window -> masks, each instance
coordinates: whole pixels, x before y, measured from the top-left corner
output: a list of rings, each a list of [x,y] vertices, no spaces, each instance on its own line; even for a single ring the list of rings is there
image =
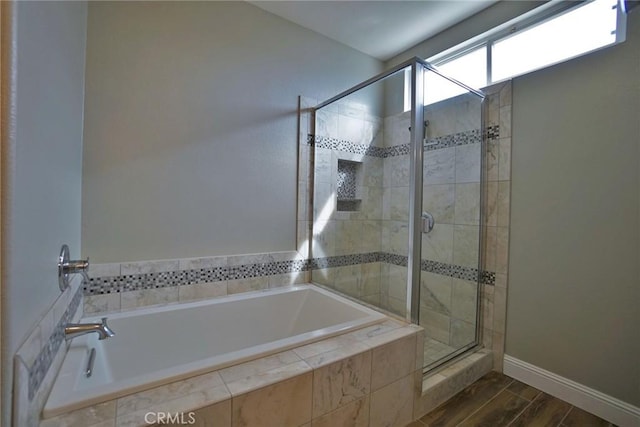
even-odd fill
[[[486,86],[487,80],[486,54],[487,46],[480,46],[442,64],[438,69],[445,75],[450,76],[471,87],[478,88]],[[452,83],[449,83],[437,74],[430,72],[425,75],[425,105],[429,104],[464,93],[465,89]]]
[[[616,36],[617,9],[615,0],[596,0],[534,26],[492,43],[492,80],[498,81],[571,58],[575,57],[602,47],[615,43]]]
[[[616,0],[593,0],[579,3],[571,2],[551,2],[535,9],[526,16],[516,19],[460,45],[426,60],[445,74],[473,87],[480,88],[499,81],[564,61],[624,40],[624,15]],[[435,80],[443,81],[432,73],[427,73],[426,81],[425,104],[430,104],[465,92],[454,85],[435,84]]]

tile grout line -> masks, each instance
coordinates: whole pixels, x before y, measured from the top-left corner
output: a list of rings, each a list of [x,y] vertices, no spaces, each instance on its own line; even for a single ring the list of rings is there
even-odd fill
[[[570,406],[566,413],[559,423],[558,422],[558,427],[562,425],[564,421],[568,416],[570,412],[575,408],[573,407],[575,406],[571,405]]]
[[[371,423],[371,411],[373,404],[372,406],[373,389],[372,385],[373,369],[373,351],[371,351],[370,362],[369,367],[370,365],[369,386],[369,393],[368,400],[369,398],[368,417],[368,425],[372,424]]]
[[[507,425],[506,427],[508,427],[512,425],[528,408],[532,406],[533,402],[540,396],[541,392],[538,392],[534,398],[511,420]],[[508,390],[506,391],[515,396],[523,399],[526,400],[521,396],[515,393]]]
[[[316,369],[312,368],[311,375],[311,402],[310,415],[309,424],[313,424],[314,414],[314,386],[316,375]],[[301,360],[303,360],[304,361],[305,360],[301,358]],[[305,361],[305,363],[309,364]]]
[[[498,391],[489,399],[483,404],[471,413],[457,424],[456,423],[456,427],[460,426],[466,421],[478,412],[493,400],[502,392],[506,390],[513,382],[514,381],[512,378],[511,380],[508,384]]]

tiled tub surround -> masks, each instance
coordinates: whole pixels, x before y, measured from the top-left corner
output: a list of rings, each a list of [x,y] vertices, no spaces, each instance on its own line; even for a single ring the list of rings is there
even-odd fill
[[[36,426],[46,399],[53,385],[54,380],[62,363],[67,347],[64,337],[64,325],[69,322],[77,322],[82,316],[82,301],[83,297],[80,276],[72,277],[70,285],[58,298],[52,306],[38,323],[18,350],[14,358],[13,415],[13,425],[18,427],[29,426]],[[57,286],[54,281],[51,286]]]
[[[91,265],[89,273],[91,277],[89,283],[84,283],[84,312],[88,314],[109,312],[151,305],[207,299],[232,294],[294,285],[309,282],[307,260],[296,251],[253,254],[168,260],[133,262]]]
[[[422,379],[422,351],[421,328],[388,319],[380,324],[368,327],[255,360],[140,392],[43,420],[40,425],[46,427],[84,426],[91,427],[116,425],[121,427],[149,425],[145,422],[145,414],[158,412],[185,413],[185,419],[192,410],[197,425],[234,426],[303,426],[310,422],[318,426],[352,425],[361,426],[403,426],[414,420],[414,404],[422,405],[420,390]]]
[[[141,392],[130,398],[123,398],[74,412],[74,413],[44,421],[44,425],[49,426],[81,425],[112,426],[117,413],[117,425],[136,425],[135,418],[152,410],[161,411],[175,411],[188,408],[203,407],[195,413],[198,417],[212,416],[224,424],[232,415],[226,415],[231,407],[230,399],[239,394],[234,392],[239,389],[223,386],[214,372],[212,380],[204,374],[195,381],[188,380],[160,387],[151,391]],[[14,399],[15,416],[14,425],[21,426],[34,426],[38,425],[42,408],[67,351],[57,351],[33,399],[29,400],[29,370],[24,362],[34,362],[43,351],[43,337],[53,330],[53,325],[58,325],[65,314],[71,312],[82,292],[79,277],[73,281],[69,290],[65,291],[33,332],[17,354]],[[337,359],[343,357],[347,360],[354,354],[363,352],[363,347],[371,348],[370,352],[375,351],[374,344],[383,345],[385,341],[409,333],[406,328],[411,328],[412,333],[416,332],[416,327],[402,324],[394,320],[389,320],[381,328],[369,328],[316,343],[294,350],[307,364],[302,372],[313,371],[312,379],[316,370],[329,365],[337,366]],[[385,394],[390,391],[374,390],[369,386],[369,392],[366,398],[355,399],[351,406],[345,403],[350,398],[343,398],[338,404],[337,408],[319,416],[313,415],[319,425],[333,425],[334,417],[351,416],[365,417],[361,412],[364,407],[369,408],[371,402],[386,401]],[[286,381],[291,376],[295,376],[300,364],[285,362],[287,366],[266,369],[266,373],[261,373],[259,369],[254,370],[255,374],[256,388],[264,387],[265,394],[270,395],[281,388],[273,383],[280,380]],[[460,369],[451,371],[458,379],[450,384],[446,381],[436,382],[438,392],[435,396],[452,396],[458,388],[454,387],[470,374],[464,374],[457,372],[471,369],[468,363],[458,365]],[[423,337],[419,332],[416,336],[416,359],[415,382],[410,385],[418,390],[421,377],[418,367],[422,366]],[[162,263],[126,263],[125,270],[131,268],[135,271],[145,271],[149,274],[162,268]],[[416,417],[420,417],[433,400],[424,393],[421,398],[417,392],[413,408],[418,411]],[[93,274],[112,274],[122,267],[118,264],[92,266]],[[211,259],[183,260],[177,264],[185,266],[211,266]],[[249,257],[252,261],[257,257],[261,259],[280,259],[275,254],[262,254]],[[408,413],[407,405],[399,408],[400,419],[403,423]],[[247,393],[246,398],[252,398],[253,405],[259,405],[255,399],[261,395],[259,392]],[[78,321],[82,316],[82,306],[73,315],[72,321]],[[84,298],[101,297],[113,298],[112,294],[90,295]],[[105,308],[98,299],[98,305],[86,305],[87,308]],[[239,380],[237,385],[251,383],[253,379]],[[265,358],[266,366],[272,366],[273,358]],[[111,306],[110,311],[116,310],[117,303],[107,301]],[[146,303],[156,298],[142,298],[140,302]],[[233,258],[232,263],[244,262],[239,258]],[[386,414],[394,409],[383,406]],[[33,379],[34,372],[43,372],[38,369],[31,369]],[[374,341],[377,334],[387,334]],[[209,298],[201,296],[209,292],[195,295],[199,298]],[[154,292],[158,289],[147,289],[148,292]],[[347,257],[343,257],[340,262],[346,262]],[[471,372],[476,376],[477,367]],[[355,344],[354,348],[349,348],[348,344]],[[234,412],[240,419],[242,414]],[[307,363],[313,356],[319,356]],[[140,399],[145,403],[135,403]],[[404,377],[404,382],[409,383],[408,379]],[[395,381],[393,386],[400,387]],[[66,350],[66,345],[59,348]],[[205,408],[207,402],[212,404]],[[402,327],[402,332],[396,329]],[[144,413],[140,412],[144,406]]]
[[[312,285],[305,285],[242,294],[206,301],[168,305],[113,314],[109,316],[109,326],[117,333],[113,339],[100,342],[94,334],[74,339],[65,358],[58,377],[44,409],[44,416],[49,417],[135,392],[237,364],[352,330],[384,321],[387,316]],[[89,379],[84,374],[88,353],[91,348],[96,348],[94,373]],[[99,321],[100,317],[82,319],[88,322]]]

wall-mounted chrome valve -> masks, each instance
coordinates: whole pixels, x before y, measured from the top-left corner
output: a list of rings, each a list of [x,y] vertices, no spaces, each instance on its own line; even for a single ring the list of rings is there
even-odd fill
[[[433,215],[428,212],[424,211],[423,210],[422,217],[422,233],[427,233],[431,232],[435,224],[435,221]]]
[[[58,276],[59,286],[62,292],[69,286],[69,275],[74,274],[82,274],[84,281],[89,281],[89,277],[87,273],[89,266],[89,259],[83,260],[70,260],[70,254],[68,246],[64,244],[61,249],[58,261]]]

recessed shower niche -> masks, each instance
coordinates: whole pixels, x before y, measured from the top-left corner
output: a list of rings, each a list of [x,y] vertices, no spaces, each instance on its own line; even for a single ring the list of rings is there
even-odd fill
[[[337,212],[350,212],[359,211],[361,206],[361,199],[358,194],[361,187],[361,169],[362,163],[360,162],[338,159],[337,164],[337,192]]]

